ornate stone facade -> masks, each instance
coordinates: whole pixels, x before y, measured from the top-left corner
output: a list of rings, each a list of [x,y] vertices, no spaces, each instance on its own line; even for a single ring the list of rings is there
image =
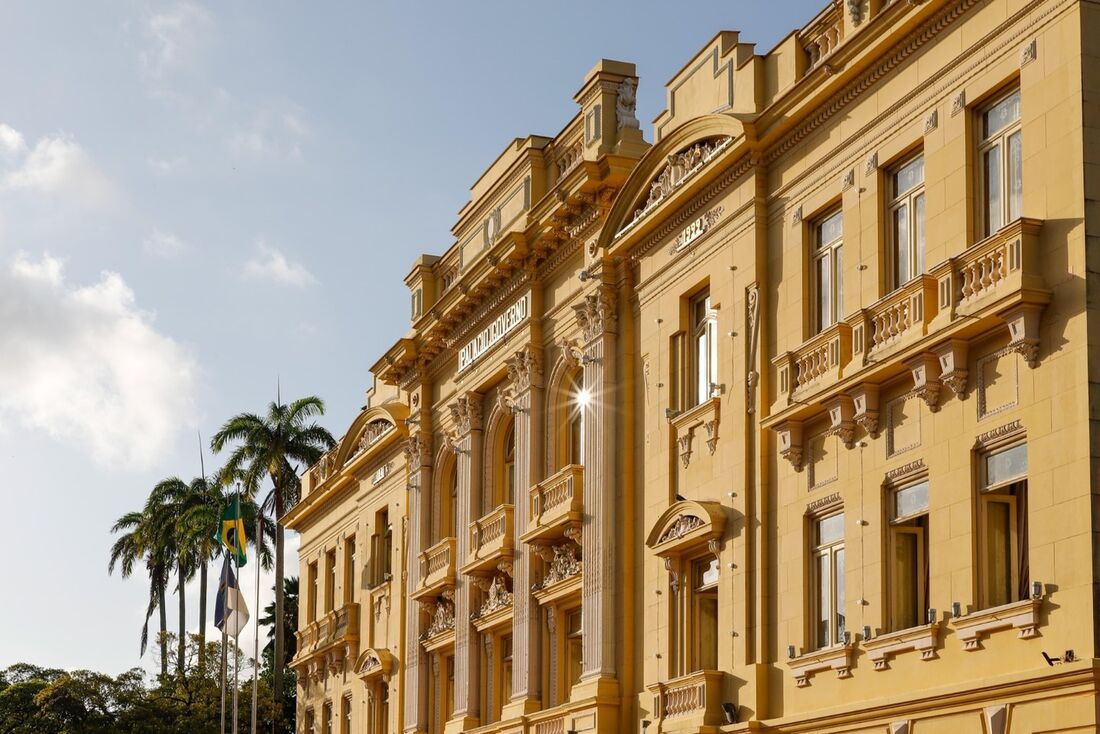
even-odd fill
[[[345,440],[303,476],[303,499],[283,521],[301,534],[300,710],[351,696],[353,731],[374,732],[379,701],[388,695],[387,731],[408,734],[618,734],[622,732],[997,731],[1090,731],[1096,728],[1094,549],[1088,327],[1095,212],[1085,206],[1087,192],[1100,191],[1098,152],[1084,143],[1098,103],[1080,90],[1100,89],[1100,9],[1068,0],[882,2],[834,1],[765,55],[731,31],[719,33],[674,75],[647,144],[636,116],[637,74],[632,64],[603,60],[584,78],[573,117],[555,138],[522,138],[502,153],[459,216],[447,252],[420,257],[406,280],[417,309],[411,330],[372,365],[376,386]],[[1014,184],[986,202],[983,157],[1014,145]],[[985,113],[1004,99],[1006,106],[1012,143],[986,140]],[[328,579],[337,579],[332,608],[307,611]]]

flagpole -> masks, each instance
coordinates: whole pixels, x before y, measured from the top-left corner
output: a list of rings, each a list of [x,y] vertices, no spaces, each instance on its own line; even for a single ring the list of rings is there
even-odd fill
[[[239,659],[240,655],[239,638],[240,629],[237,627],[234,639],[234,677],[232,705],[233,709],[232,734],[238,734],[239,717],[238,712],[239,686]],[[240,533],[235,533],[235,544],[237,548],[234,554],[234,565],[236,569],[237,584],[239,589],[239,577],[241,542]],[[240,486],[238,481],[236,504],[236,527],[240,528]]]
[[[227,627],[223,618],[222,629],[221,662],[220,675],[220,685],[221,689],[220,698],[220,734],[225,734],[226,716],[226,695],[227,661]],[[222,588],[227,587],[229,566],[227,557],[223,563],[222,578]]]
[[[251,718],[251,734],[257,734],[258,673],[259,663],[258,645],[260,632],[259,628],[260,610],[259,604],[260,588],[260,548],[262,544],[262,512],[257,504],[256,531],[254,545],[256,551],[255,556],[255,572],[256,576],[255,591],[255,605],[253,614],[255,615],[255,627]]]

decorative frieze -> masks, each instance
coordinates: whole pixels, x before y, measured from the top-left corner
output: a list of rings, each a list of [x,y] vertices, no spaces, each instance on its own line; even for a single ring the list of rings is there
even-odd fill
[[[893,484],[903,477],[907,477],[925,470],[925,464],[923,459],[916,460],[887,471],[885,475],[885,482],[888,484]]]
[[[699,217],[687,226],[676,238],[670,247],[670,253],[675,254],[687,249],[693,243],[707,233],[721,217],[724,211],[723,206],[718,206]]]
[[[986,432],[979,435],[976,439],[974,449],[984,449],[998,443],[1003,439],[1023,433],[1022,422],[1018,419],[1009,423]]]
[[[732,137],[722,136],[699,142],[678,153],[669,156],[666,165],[650,184],[649,194],[645,202],[635,212],[630,222],[617,233],[617,238],[648,214],[676,190],[693,177],[708,163],[715,158],[732,143]]]
[[[692,531],[706,524],[703,519],[694,515],[680,514],[677,518],[667,529],[658,540],[658,544],[676,540],[683,537]]]

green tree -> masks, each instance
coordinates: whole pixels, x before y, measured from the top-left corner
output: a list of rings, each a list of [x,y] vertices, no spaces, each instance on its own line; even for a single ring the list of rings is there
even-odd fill
[[[325,452],[336,445],[332,435],[312,419],[324,414],[324,402],[314,395],[284,405],[279,401],[271,403],[265,416],[243,413],[230,418],[214,436],[211,445],[215,454],[234,444],[224,470],[230,476],[240,477],[250,498],[255,498],[266,478],[270,480],[272,486],[260,506],[277,521],[289,508],[295,505],[300,495],[298,471],[317,462]],[[283,569],[284,529],[277,523],[275,549],[275,616],[281,618],[284,612]],[[273,668],[275,698],[282,701],[285,635],[282,626],[276,624]]]
[[[299,590],[299,582],[297,576],[284,579],[284,595],[283,632],[286,643],[286,661],[292,660],[296,654],[296,632],[298,628]],[[272,679],[274,671],[275,605],[273,601],[264,608],[264,615],[257,621],[260,626],[270,628],[267,635],[267,642],[262,651],[262,655],[264,666],[262,675],[267,679]],[[284,665],[283,675],[286,692],[282,700],[284,717],[288,720],[292,720],[296,710],[296,672]]]
[[[149,622],[154,611],[159,609],[160,633],[158,637],[161,655],[161,675],[167,675],[167,649],[165,641],[167,633],[166,600],[166,590],[169,573],[169,558],[164,554],[164,549],[155,542],[154,535],[155,519],[151,518],[144,512],[127,512],[112,526],[112,534],[121,534],[112,545],[108,569],[110,575],[118,565],[123,578],[131,577],[136,564],[144,562],[149,578],[149,594],[144,625],[141,632],[140,655],[144,655],[147,647]]]

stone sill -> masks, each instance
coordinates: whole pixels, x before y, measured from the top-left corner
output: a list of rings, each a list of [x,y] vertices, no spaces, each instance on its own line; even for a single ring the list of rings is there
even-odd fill
[[[806,687],[810,685],[809,678],[816,673],[828,670],[835,670],[839,679],[851,678],[851,668],[854,660],[855,644],[839,645],[805,654],[787,661],[789,667],[798,687]]]
[[[863,641],[863,646],[874,666],[874,670],[887,670],[890,658],[900,653],[910,651],[919,651],[922,660],[930,660],[936,658],[936,648],[939,640],[940,622],[935,622],[930,624],[888,633]]]
[[[982,648],[981,639],[996,631],[1013,628],[1018,630],[1018,639],[1031,639],[1039,636],[1038,628],[1040,621],[1039,614],[1042,604],[1041,599],[1027,599],[1000,606],[973,612],[955,619],[953,625],[966,651],[974,651]]]

